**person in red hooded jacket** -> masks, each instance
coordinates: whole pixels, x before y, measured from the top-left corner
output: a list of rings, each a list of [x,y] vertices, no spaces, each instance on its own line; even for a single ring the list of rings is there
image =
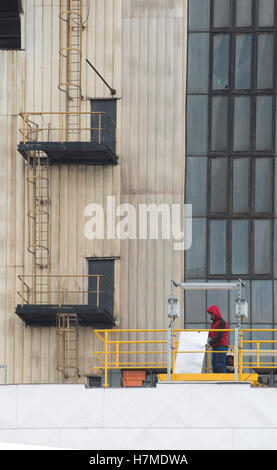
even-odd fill
[[[208,345],[212,348],[213,352],[212,357],[212,367],[213,373],[226,373],[226,356],[228,349],[228,331],[210,331],[208,338]],[[227,330],[228,326],[227,322],[223,319],[221,313],[219,309],[215,304],[206,309],[211,318],[211,329],[214,330],[218,329],[221,330]]]

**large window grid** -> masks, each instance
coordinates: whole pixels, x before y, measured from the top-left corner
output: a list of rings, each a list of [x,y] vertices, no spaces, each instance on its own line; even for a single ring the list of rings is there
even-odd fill
[[[275,20],[272,27],[259,27],[262,2],[240,2],[225,0],[221,1],[215,0],[211,3],[210,44],[209,61],[208,148],[207,223],[207,278],[222,277],[271,278],[273,273],[273,243],[274,237],[272,220],[274,208],[273,195],[276,99],[275,93],[276,79],[276,41]],[[248,203],[241,212],[234,203],[236,198],[240,198],[240,187],[233,187],[239,175],[238,168],[234,179],[234,170],[245,157],[247,162],[247,179],[242,182],[242,186],[247,185],[249,193],[243,195]],[[237,27],[237,7],[249,7],[252,3],[252,9],[248,25]],[[275,1],[272,5],[276,16]]]
[[[210,323],[210,319],[206,311],[209,305],[214,304],[219,306],[223,317],[225,318],[231,329],[236,325],[235,310],[235,294],[230,292],[216,291],[205,291],[200,292],[196,291],[185,291],[185,320],[187,328],[207,328]],[[277,281],[263,280],[254,280],[252,281],[245,281],[245,297],[249,306],[249,317],[243,321],[243,325],[247,328],[262,328],[267,329],[276,328],[277,319],[276,316],[276,309],[277,287]],[[229,343],[234,344],[234,338],[232,343],[232,337]],[[253,340],[255,335],[258,333],[253,333]]]
[[[239,95],[230,94],[227,96],[217,92],[212,91],[209,96],[209,100],[208,113],[210,117],[209,122],[209,132],[208,147],[210,156],[226,155],[253,156],[251,155],[262,156],[273,155],[275,150],[275,132],[276,96],[267,94]]]
[[[236,156],[218,156],[208,158],[207,173],[207,212],[209,217],[251,217],[255,218],[266,217],[272,217],[274,213],[274,157],[254,157],[248,156],[243,158]],[[266,186],[263,185],[266,180]]]
[[[247,298],[250,308],[250,317],[246,324],[255,327],[271,328],[276,326],[277,318],[277,265],[276,235],[277,231],[277,201],[275,187],[277,176],[275,161],[276,155],[276,138],[277,42],[277,1],[271,0],[189,0],[187,111],[186,194],[186,203],[193,203],[193,247],[185,255],[185,279],[189,281],[197,280],[232,280],[242,276],[247,285]],[[210,324],[204,313],[210,303],[218,303],[224,316],[232,326],[235,321],[232,294],[226,292],[223,298],[217,298],[217,294],[185,292],[185,327],[204,327]],[[217,264],[217,260],[209,255],[212,248],[219,254],[218,273],[210,272]],[[211,232],[218,237],[211,246]],[[213,107],[218,113],[217,120],[212,113]],[[216,50],[221,53],[221,59],[217,59]],[[228,15],[223,8],[229,4]],[[251,15],[249,8],[252,4]]]
[[[215,30],[226,31],[234,29],[241,30],[249,29],[270,30],[275,30],[277,15],[276,0],[211,0],[211,2],[205,2],[210,5],[210,29],[211,31]]]
[[[190,169],[198,165],[191,160],[201,158],[198,174],[202,183],[199,196],[186,201],[197,205],[193,211],[194,217],[201,216],[206,218],[206,226],[205,269],[194,269],[196,277],[233,279],[238,276],[256,279],[271,279],[273,272],[274,211],[275,131],[276,99],[275,92],[277,81],[275,68],[277,47],[276,20],[272,26],[260,26],[258,12],[263,10],[263,1],[233,0],[212,0],[210,6],[209,45],[209,66],[208,85],[206,90],[205,79],[199,82],[199,91],[194,88],[192,79],[188,79],[188,113],[191,108],[193,138],[189,139],[187,148],[188,162],[187,173],[188,192],[193,193],[193,183],[189,184],[188,179],[192,177]],[[237,23],[237,7],[247,13],[247,7],[252,3],[251,24],[246,22],[247,14],[238,28]],[[191,44],[196,51],[199,33],[191,32],[189,36],[189,52]],[[204,32],[201,32],[202,46],[197,46],[202,52],[207,50]],[[200,134],[196,123],[203,116]],[[262,80],[260,70],[267,71],[266,80]],[[224,16],[224,7],[228,4],[230,13]],[[276,2],[272,2],[273,10],[276,18]],[[188,269],[185,276],[189,277],[193,272]],[[220,14],[215,18],[214,13],[216,8]],[[236,252],[247,247],[247,252]],[[193,64],[195,55],[189,58]],[[196,75],[197,65],[192,72]],[[229,23],[223,21],[228,17]],[[188,138],[190,131],[188,123]],[[200,258],[201,251],[197,250]]]

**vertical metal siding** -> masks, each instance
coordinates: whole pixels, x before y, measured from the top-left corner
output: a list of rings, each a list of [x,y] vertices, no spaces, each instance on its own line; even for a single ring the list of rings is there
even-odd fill
[[[83,274],[83,258],[113,256],[121,258],[115,264],[115,276],[117,288],[116,305],[121,327],[140,328],[167,327],[167,301],[170,280],[172,275],[179,280],[183,278],[183,252],[173,252],[171,242],[160,240],[102,240],[88,241],[83,235],[85,205],[95,202],[103,205],[108,194],[116,196],[116,204],[130,202],[136,207],[141,203],[184,203],[184,134],[186,37],[186,0],[95,0],[91,2],[90,12],[83,35],[83,52],[82,89],[84,98],[110,97],[110,92],[83,60],[88,58],[117,92],[118,152],[121,162],[115,167],[70,166],[51,167],[51,272],[57,274]],[[58,90],[59,58],[59,0],[28,0],[23,3],[24,9],[22,51],[0,51],[0,119],[1,129],[0,190],[1,194],[0,293],[0,363],[8,363],[8,383],[59,382],[59,376],[56,370],[56,339],[55,328],[27,328],[14,312],[17,302],[17,275],[23,272],[31,273],[31,255],[27,254],[25,241],[26,221],[24,163],[16,148],[20,138],[18,131],[20,120],[16,114],[25,111],[63,111],[64,97]],[[81,328],[79,349],[81,380],[93,372],[93,351],[95,347],[92,330]],[[84,99],[82,105],[84,110],[90,111],[90,102]]]

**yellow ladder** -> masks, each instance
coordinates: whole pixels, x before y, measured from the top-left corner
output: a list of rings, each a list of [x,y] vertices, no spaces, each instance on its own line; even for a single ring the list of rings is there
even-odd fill
[[[56,315],[57,353],[57,370],[61,372],[62,376],[62,383],[78,383],[79,376],[78,353],[78,316],[75,314],[61,314],[62,313]]]
[[[32,270],[33,276],[33,283],[32,290],[33,294],[32,303],[46,304],[50,303],[50,279],[49,275],[50,269],[50,231],[49,222],[50,216],[49,212],[50,202],[49,179],[49,158],[42,151],[29,151],[27,155],[27,174],[26,178],[27,186],[27,195],[28,237],[28,250],[33,256],[33,266]]]

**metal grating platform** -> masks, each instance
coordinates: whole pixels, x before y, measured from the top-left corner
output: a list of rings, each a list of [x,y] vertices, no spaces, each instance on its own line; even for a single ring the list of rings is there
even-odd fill
[[[33,151],[43,151],[49,158],[51,164],[62,164],[66,163],[73,164],[102,165],[113,165],[117,164],[118,158],[110,147],[104,144],[99,144],[92,142],[29,142],[24,143],[22,141],[18,146],[18,150],[26,160],[28,157],[28,152]]]
[[[37,305],[33,304],[17,305],[15,313],[24,321],[26,325],[33,326],[56,326],[56,315],[64,313],[69,314],[76,314],[78,317],[79,325],[83,326],[87,326],[105,328],[113,327],[115,325],[115,321],[113,317],[105,308],[86,305],[62,305],[62,306],[50,304]]]

